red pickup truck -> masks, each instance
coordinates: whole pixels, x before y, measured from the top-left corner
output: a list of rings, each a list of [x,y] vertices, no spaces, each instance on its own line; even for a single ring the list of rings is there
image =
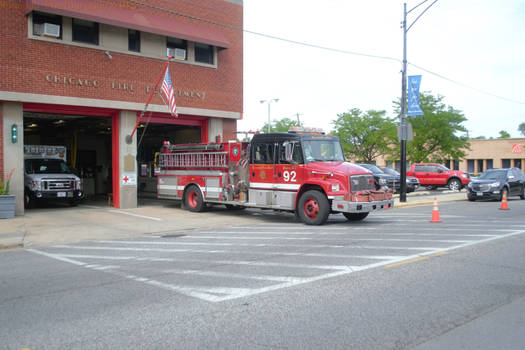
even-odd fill
[[[467,185],[470,181],[469,175],[461,171],[451,170],[441,164],[433,163],[417,163],[411,165],[410,171],[405,174],[408,176],[412,176],[417,178],[422,186],[426,186],[427,188],[448,187],[452,190],[459,190]]]

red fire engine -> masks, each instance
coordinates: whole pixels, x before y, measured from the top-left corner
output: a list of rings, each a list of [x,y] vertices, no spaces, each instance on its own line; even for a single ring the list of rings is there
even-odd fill
[[[337,137],[326,135],[318,130],[306,130],[295,128],[287,133],[255,134],[250,142],[223,142],[203,144],[191,144],[171,145],[166,141],[157,157],[156,162],[158,180],[157,187],[157,198],[181,199],[184,207],[195,212],[203,211],[208,205],[221,204],[231,209],[239,209],[249,207],[270,209],[294,212],[305,224],[318,225],[324,224],[330,213],[342,213],[349,221],[362,220],[372,211],[393,207],[392,191],[385,188],[375,191],[373,175],[370,171],[345,161],[341,145]]]

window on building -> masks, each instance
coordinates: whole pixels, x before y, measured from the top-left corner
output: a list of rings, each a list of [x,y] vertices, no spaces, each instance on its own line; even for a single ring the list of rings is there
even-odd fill
[[[399,172],[401,172],[401,162],[400,160],[396,160],[395,163],[395,169]],[[409,169],[410,167],[407,161],[406,168]]]
[[[129,29],[128,32],[128,49],[129,51],[140,52],[140,31],[136,30],[133,30]]]
[[[176,59],[185,60],[187,59],[187,41],[185,40],[174,38],[169,38],[168,36],[167,41],[167,56],[170,56],[176,58]]]
[[[453,170],[459,170],[459,164],[460,164],[459,160],[454,160],[453,163]]]
[[[99,23],[84,20],[73,18],[72,23],[72,41],[96,45],[100,44],[99,43]]]
[[[62,39],[62,16],[42,13],[38,12],[33,12],[33,35],[38,36],[43,36],[50,37],[58,39]]]
[[[467,172],[470,173],[474,173],[475,171],[474,167],[475,163],[473,159],[469,159],[468,161],[467,159]]]
[[[484,171],[484,161],[482,159],[478,159],[477,161],[478,165],[478,173],[480,173]]]
[[[514,167],[515,167],[519,169],[521,169],[522,165],[521,163],[521,159],[514,159]]]
[[[509,159],[502,159],[502,168],[510,168],[511,166],[511,160]]]
[[[214,64],[214,50],[213,46],[199,43],[195,43],[195,61],[197,62],[210,64]]]
[[[489,169],[493,169],[493,160],[491,159],[487,159],[487,170]]]

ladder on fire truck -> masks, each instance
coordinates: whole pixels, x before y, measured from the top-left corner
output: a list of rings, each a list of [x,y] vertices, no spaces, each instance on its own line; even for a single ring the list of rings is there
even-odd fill
[[[158,165],[161,169],[166,168],[227,168],[228,166],[227,152],[223,151],[215,151],[217,150],[207,151],[209,146],[201,150],[197,147],[187,146],[186,150],[196,150],[192,152],[179,152],[184,149],[176,146],[169,146],[168,151],[171,153],[160,153],[158,156]]]

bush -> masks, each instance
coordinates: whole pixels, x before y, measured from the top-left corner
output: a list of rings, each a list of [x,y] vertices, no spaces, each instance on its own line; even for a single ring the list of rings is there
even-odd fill
[[[10,173],[6,175],[6,178],[4,182],[1,178],[0,181],[0,195],[5,195],[9,194],[9,186],[10,178],[12,177],[12,173],[13,175],[15,169],[12,169]]]

